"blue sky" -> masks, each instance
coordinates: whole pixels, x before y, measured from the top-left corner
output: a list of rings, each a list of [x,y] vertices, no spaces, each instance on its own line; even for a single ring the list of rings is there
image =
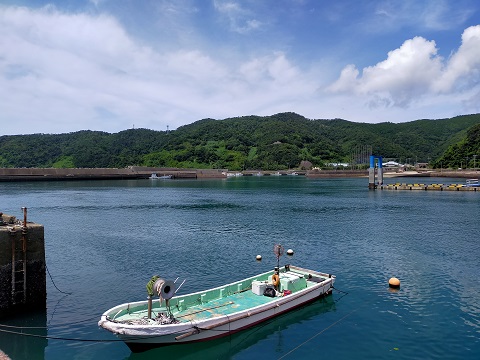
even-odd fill
[[[161,130],[172,129],[205,118],[221,119],[247,115],[268,115],[290,111],[312,119],[341,118],[356,122],[403,122],[426,118],[436,119],[480,112],[480,6],[477,0],[335,0],[54,0],[0,0],[0,134],[61,133],[87,129],[115,132],[134,127]]]

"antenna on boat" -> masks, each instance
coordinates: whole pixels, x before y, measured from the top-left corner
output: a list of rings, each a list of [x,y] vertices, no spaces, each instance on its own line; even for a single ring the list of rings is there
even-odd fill
[[[282,255],[283,255],[284,251],[284,247],[282,245],[278,244],[274,245],[273,251],[277,258],[277,272],[279,268],[279,260]]]

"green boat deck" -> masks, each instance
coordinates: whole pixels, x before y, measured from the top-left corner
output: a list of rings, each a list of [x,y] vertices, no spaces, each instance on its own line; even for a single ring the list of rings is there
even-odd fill
[[[258,290],[254,291],[251,287],[265,286],[267,282],[271,283],[271,274],[264,274],[264,276],[251,278],[221,287],[202,292],[172,298],[169,302],[171,312],[176,321],[184,323],[218,317],[250,309],[276,300],[278,298],[272,297],[264,296],[262,291]],[[144,324],[158,324],[156,319],[158,315],[167,314],[166,301],[153,300],[152,319],[148,319],[148,313],[146,302],[132,304],[112,316],[112,320],[119,322],[130,323],[135,324],[140,322]],[[289,290],[293,293],[314,285],[323,280],[323,278],[307,279],[304,273],[289,272],[280,274],[280,291]]]
[[[256,295],[252,291],[248,290],[243,292],[230,295],[220,299],[212,300],[205,304],[201,304],[189,307],[188,309],[180,311],[171,311],[176,319],[182,322],[187,322],[195,319],[196,321],[226,315],[258,306],[270,302],[275,299],[271,297]]]

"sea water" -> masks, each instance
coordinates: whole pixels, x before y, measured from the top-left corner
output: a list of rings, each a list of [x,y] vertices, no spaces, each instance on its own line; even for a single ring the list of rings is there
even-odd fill
[[[300,176],[265,176],[206,180],[133,180],[0,183],[0,211],[22,218],[21,206],[27,207],[29,220],[44,224],[47,271],[47,311],[0,321],[0,348],[13,359],[336,359],[480,359],[480,192],[402,191],[368,190],[368,179],[311,179]],[[101,313],[117,304],[147,299],[146,285],[153,274],[185,284],[179,290],[180,295],[217,286],[272,269],[278,261],[272,249],[276,243],[295,251],[293,256],[282,255],[280,264],[291,264],[337,275],[333,295],[238,334],[206,343],[172,346],[134,354],[111,334],[97,326]],[[388,288],[388,279],[395,276],[402,282],[399,291]],[[427,179],[433,183],[462,182],[458,179]],[[425,179],[408,179],[409,182],[425,182]]]

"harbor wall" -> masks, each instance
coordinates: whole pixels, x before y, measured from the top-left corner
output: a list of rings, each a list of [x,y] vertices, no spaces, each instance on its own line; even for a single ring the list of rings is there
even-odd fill
[[[46,310],[46,275],[44,229],[42,225],[26,221],[26,208],[25,213],[23,222],[18,220],[13,216],[1,213],[0,220],[0,318],[31,310]]]
[[[226,177],[221,169],[204,169],[200,170],[194,169],[165,168],[153,167],[143,167],[131,166],[129,167],[120,169],[112,168],[68,168],[64,169],[48,168],[0,168],[0,181],[39,181],[72,180],[101,180],[124,179],[147,179],[153,174],[157,174],[157,176],[170,175],[175,179],[216,178]]]

